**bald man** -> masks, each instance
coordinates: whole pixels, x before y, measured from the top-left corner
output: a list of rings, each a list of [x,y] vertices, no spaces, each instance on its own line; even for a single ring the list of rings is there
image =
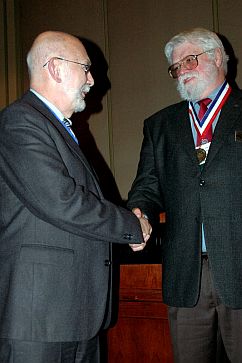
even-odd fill
[[[111,243],[129,244],[134,251],[143,249],[150,233],[148,222],[141,216],[137,217],[131,212],[116,206],[104,199],[97,180],[71,128],[70,116],[75,112],[81,112],[85,107],[85,96],[94,83],[90,70],[91,62],[81,42],[73,36],[59,32],[44,32],[37,37],[28,53],[27,60],[30,77],[30,90],[20,99],[1,112],[0,117],[0,201],[0,292],[0,363],[92,363],[99,362],[99,346],[98,335],[101,329],[108,327],[111,311]]]

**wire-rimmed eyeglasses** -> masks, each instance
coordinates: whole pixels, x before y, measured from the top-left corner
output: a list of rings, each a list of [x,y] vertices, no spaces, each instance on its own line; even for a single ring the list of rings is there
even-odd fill
[[[81,66],[85,73],[88,73],[90,71],[91,63],[87,64],[75,61],[70,60],[60,57],[59,57],[55,56],[57,57],[52,57],[42,66],[44,67],[53,59],[57,59],[68,62],[73,63],[80,65],[81,65]]]
[[[191,70],[195,69],[198,65],[198,57],[203,54],[211,51],[215,49],[214,47],[213,49],[207,50],[198,54],[194,55],[189,55],[185,57],[178,62],[173,64],[168,68],[168,72],[170,76],[174,79],[178,78],[179,76],[179,72],[182,66],[186,68],[184,69]]]

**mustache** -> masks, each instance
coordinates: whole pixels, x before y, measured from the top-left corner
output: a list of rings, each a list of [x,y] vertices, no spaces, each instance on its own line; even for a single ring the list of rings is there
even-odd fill
[[[182,76],[181,74],[178,80],[178,83],[182,83],[187,79],[192,77],[199,78],[199,72],[197,71],[191,71],[191,72],[183,74]]]
[[[88,93],[90,91],[91,87],[90,85],[86,84],[85,84],[81,87],[81,91],[85,93]]]

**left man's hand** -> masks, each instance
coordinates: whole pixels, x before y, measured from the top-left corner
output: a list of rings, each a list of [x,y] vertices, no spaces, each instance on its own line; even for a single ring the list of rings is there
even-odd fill
[[[129,245],[133,251],[139,251],[143,250],[146,245],[146,243],[150,237],[152,230],[152,228],[148,220],[143,215],[140,209],[138,208],[134,208],[132,212],[136,215],[140,222],[142,231],[143,233],[143,242],[139,244],[131,244]]]

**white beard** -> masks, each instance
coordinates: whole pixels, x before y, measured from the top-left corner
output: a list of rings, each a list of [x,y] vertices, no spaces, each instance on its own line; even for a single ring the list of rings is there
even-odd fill
[[[204,68],[204,73],[201,75],[198,71],[194,70],[195,71],[188,72],[180,76],[177,82],[177,89],[180,94],[181,98],[188,101],[194,101],[199,100],[201,99],[203,94],[206,90],[207,88],[211,86],[212,83],[216,81],[217,75],[217,69],[215,65],[210,63],[209,63],[205,69]],[[184,84],[184,80],[191,77],[197,78],[190,83]]]
[[[91,87],[89,85],[85,84],[81,87],[81,89],[77,91],[75,100],[74,111],[75,113],[80,112],[81,112],[85,109],[86,105],[86,103],[84,99],[83,99],[81,95],[84,91],[84,93],[88,93],[89,92]]]
[[[76,99],[74,110],[74,113],[81,112],[85,109],[86,105],[86,104],[85,100],[79,97],[79,98]]]
[[[74,113],[81,112],[85,109],[86,105],[86,103],[83,97],[82,98],[82,93],[88,93],[90,90],[91,86],[87,84],[84,84],[81,88],[77,89],[66,89],[66,93],[73,99],[73,111]]]

